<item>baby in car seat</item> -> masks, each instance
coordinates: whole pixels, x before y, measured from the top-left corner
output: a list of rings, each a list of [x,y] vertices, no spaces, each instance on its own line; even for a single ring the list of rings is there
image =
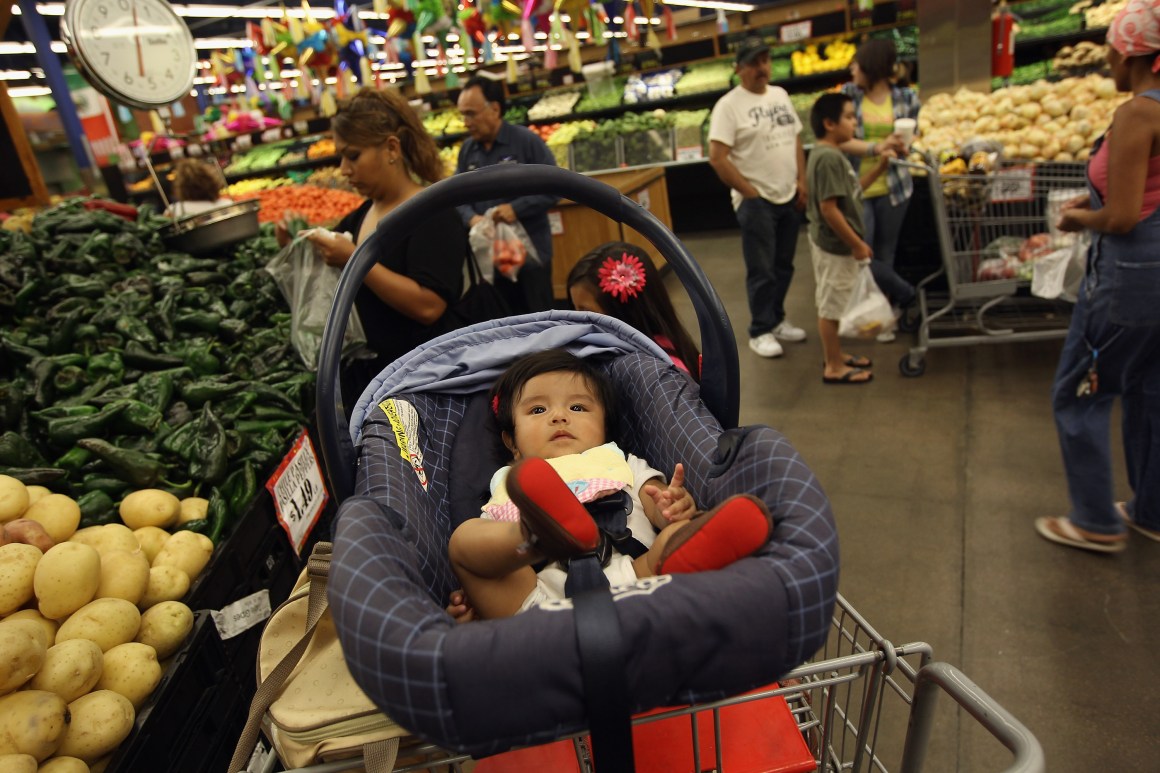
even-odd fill
[[[683,466],[677,463],[670,481],[641,458],[623,452],[613,441],[617,425],[616,396],[608,379],[586,361],[559,349],[529,355],[514,362],[493,385],[489,400],[504,448],[513,461],[492,476],[491,496],[480,517],[463,522],[450,537],[449,558],[463,589],[452,594],[448,612],[461,621],[510,616],[541,603],[565,597],[568,560],[600,551],[611,540],[618,549],[606,555],[602,571],[611,586],[630,583],[641,577],[719,569],[760,549],[769,540],[773,521],[762,501],[747,495],[733,496],[708,512],[700,512],[683,483]],[[627,528],[613,529],[604,536],[592,513],[626,511]]]

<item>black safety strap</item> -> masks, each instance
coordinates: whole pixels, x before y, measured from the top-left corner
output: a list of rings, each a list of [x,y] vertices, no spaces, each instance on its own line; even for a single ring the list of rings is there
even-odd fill
[[[585,704],[592,740],[594,768],[599,773],[634,773],[634,762],[628,678],[625,667],[627,657],[621,628],[613,600],[607,588],[580,592],[573,600],[577,639],[583,683]]]

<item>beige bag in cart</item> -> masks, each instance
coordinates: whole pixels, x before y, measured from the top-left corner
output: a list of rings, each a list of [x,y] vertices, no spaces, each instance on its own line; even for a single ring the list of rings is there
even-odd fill
[[[419,741],[379,710],[356,684],[347,667],[327,603],[326,590],[332,547],[330,543],[317,543],[289,598],[274,611],[261,636],[257,667],[259,686],[251,705],[250,714],[230,764],[230,773],[244,772],[258,741],[259,729],[264,730],[284,766],[291,768],[362,756],[367,773],[388,773],[395,767],[400,749]]]

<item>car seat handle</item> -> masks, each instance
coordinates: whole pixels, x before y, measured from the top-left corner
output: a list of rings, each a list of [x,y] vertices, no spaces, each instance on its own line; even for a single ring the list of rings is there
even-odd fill
[[[339,375],[343,338],[358,289],[383,250],[408,238],[417,224],[443,210],[478,201],[547,194],[567,198],[634,229],[650,242],[672,267],[690,297],[698,319],[702,350],[701,399],[726,430],[737,426],[739,411],[739,366],[736,342],[727,312],[702,269],[676,236],[649,211],[606,183],[551,165],[500,164],[453,176],[432,185],[399,206],[380,222],[374,233],[359,246],[343,270],[323,333],[317,373],[317,418],[324,461],[334,494],[340,502],[353,493],[355,453],[347,427],[341,397]]]

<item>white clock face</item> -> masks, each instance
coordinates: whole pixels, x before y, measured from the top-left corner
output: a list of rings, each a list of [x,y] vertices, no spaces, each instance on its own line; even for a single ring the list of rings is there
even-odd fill
[[[171,104],[189,92],[196,68],[196,56],[192,37],[186,25],[165,0],[69,0],[64,15],[63,35],[80,68],[95,86],[117,100],[133,106],[149,109]]]

